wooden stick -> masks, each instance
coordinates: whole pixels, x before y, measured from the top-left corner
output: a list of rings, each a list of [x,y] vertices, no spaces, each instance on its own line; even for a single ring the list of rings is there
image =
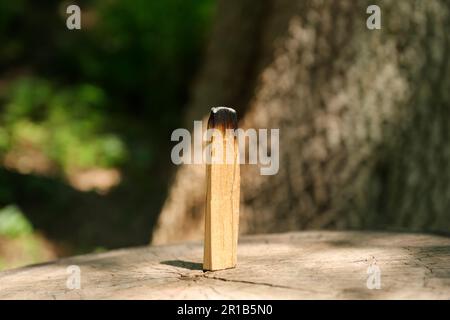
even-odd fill
[[[208,125],[208,129],[214,129],[221,135],[213,135],[211,140],[209,154],[211,158],[211,163],[207,163],[206,168],[207,183],[204,249],[204,258],[203,269],[212,271],[236,267],[237,260],[237,250],[239,214],[240,178],[239,161],[239,151],[237,141],[233,131],[237,128],[237,119],[236,112],[229,108],[220,107],[211,109]]]

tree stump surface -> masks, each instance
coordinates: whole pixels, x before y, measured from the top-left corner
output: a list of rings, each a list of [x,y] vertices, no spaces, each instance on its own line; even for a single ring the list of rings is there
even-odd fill
[[[155,246],[122,249],[98,254],[90,254],[62,259],[52,262],[0,272],[0,299],[450,299],[450,238],[441,236],[420,234],[369,232],[308,231],[250,236],[241,236],[238,248],[238,263],[236,268],[212,272],[202,272],[203,245],[199,242],[175,245]],[[70,277],[67,268],[72,265],[79,266],[81,273],[81,289],[68,289],[66,280]],[[381,289],[369,289],[367,283],[369,266],[377,264],[380,272]]]

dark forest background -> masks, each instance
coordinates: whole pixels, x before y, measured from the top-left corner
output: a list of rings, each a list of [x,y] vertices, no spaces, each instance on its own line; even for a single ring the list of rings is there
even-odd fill
[[[0,268],[18,265],[57,256],[107,248],[148,243],[154,222],[167,192],[170,163],[170,135],[173,129],[180,127],[189,94],[190,84],[201,61],[214,9],[214,0],[122,1],[76,1],[82,11],[81,30],[66,29],[66,7],[73,2],[17,0],[0,2],[0,263]]]

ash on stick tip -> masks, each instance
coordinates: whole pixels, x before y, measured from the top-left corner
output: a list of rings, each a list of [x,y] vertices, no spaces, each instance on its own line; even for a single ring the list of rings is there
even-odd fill
[[[208,122],[208,129],[215,128],[223,131],[224,133],[226,129],[237,129],[237,114],[235,110],[231,108],[225,107],[212,107]]]
[[[211,108],[211,112],[214,113],[216,113],[220,111],[224,112],[225,111],[235,113],[237,112],[233,109],[228,107],[224,107],[220,106],[222,107],[215,107]]]

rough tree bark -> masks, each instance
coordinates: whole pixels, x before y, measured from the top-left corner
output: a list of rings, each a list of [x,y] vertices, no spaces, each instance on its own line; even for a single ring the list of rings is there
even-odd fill
[[[312,228],[364,228],[450,231],[450,147],[449,143],[450,95],[450,3],[445,0],[423,1],[320,1],[267,0],[263,1],[219,1],[218,12],[205,65],[194,88],[186,124],[191,128],[193,119],[200,119],[213,106],[224,105],[238,109],[241,128],[280,128],[280,172],[273,176],[260,176],[258,166],[242,165],[241,233],[272,232]],[[172,186],[153,235],[153,244],[200,238],[204,221],[204,166],[183,166],[177,170]],[[371,4],[378,4],[382,11],[382,30],[366,29],[366,8]]]

